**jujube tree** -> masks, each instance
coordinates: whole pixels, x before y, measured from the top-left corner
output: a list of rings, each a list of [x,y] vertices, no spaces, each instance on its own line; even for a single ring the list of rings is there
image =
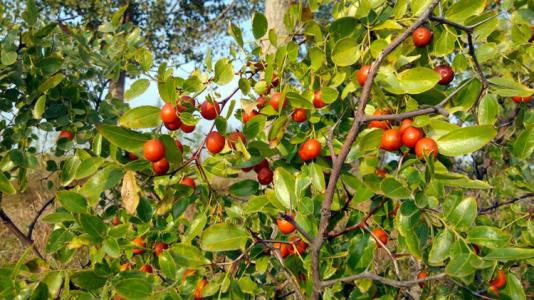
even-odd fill
[[[44,253],[33,246],[31,232],[25,234],[2,213],[2,217],[38,257],[23,256],[18,264],[0,272],[2,296],[28,295],[127,299],[287,297],[304,298],[398,298],[427,297],[525,299],[533,293],[528,281],[532,274],[534,236],[531,201],[534,197],[532,162],[534,147],[534,116],[530,101],[534,90],[529,87],[534,60],[532,38],[533,3],[522,1],[446,0],[380,1],[310,1],[291,5],[283,20],[289,35],[277,35],[260,12],[252,15],[252,41],[245,41],[240,27],[230,23],[228,29],[235,42],[228,56],[214,62],[207,55],[204,66],[186,78],[176,77],[173,68],[164,63],[151,75],[152,59],[135,27],[117,22],[119,11],[105,32],[95,33],[91,40],[73,28],[41,22],[30,1],[21,26],[5,36],[1,56],[5,74],[25,74],[25,82],[9,76],[0,78],[10,105],[1,108],[15,115],[14,123],[2,123],[3,136],[0,181],[2,195],[21,191],[40,157],[31,146],[33,128],[59,133],[55,151],[61,163],[50,171],[58,172],[57,208],[42,219],[54,226]],[[121,71],[152,76],[165,105],[133,107],[109,98],[95,100],[87,75],[101,72],[111,79]],[[208,132],[195,148],[184,142],[202,118],[209,122]],[[142,77],[133,82],[125,98],[141,97],[151,81]],[[311,16],[321,7],[331,9],[328,21],[318,21]],[[222,96],[219,87],[237,82],[234,91]],[[52,39],[77,46],[56,49]],[[83,257],[83,265],[73,264],[73,257]]]

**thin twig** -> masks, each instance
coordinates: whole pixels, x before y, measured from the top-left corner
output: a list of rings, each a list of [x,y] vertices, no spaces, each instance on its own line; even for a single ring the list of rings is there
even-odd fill
[[[379,203],[379,204],[369,211],[367,215],[357,224],[352,226],[350,226],[341,231],[337,232],[332,231],[328,233],[328,239],[332,239],[357,229],[364,228],[366,225],[366,223],[370,217],[374,215],[388,200],[388,198],[383,198]]]
[[[381,240],[381,239],[376,236],[368,227],[364,225],[365,230],[369,232],[370,234],[375,240],[386,252],[391,259],[393,263],[396,276],[399,281],[400,279],[400,272],[399,268],[398,263],[395,257],[389,249]]]
[[[298,231],[306,238],[308,242],[311,242],[313,240],[312,236],[297,223],[296,222],[291,215],[286,214],[282,213],[279,213],[279,217],[287,221],[293,225],[297,230]]]
[[[534,193],[528,193],[521,196],[513,198],[509,200],[504,202],[500,202],[498,201],[489,207],[483,208],[480,209],[478,213],[479,215],[481,214],[485,214],[495,210],[500,207],[503,206],[510,205],[518,201],[534,197]]]
[[[370,272],[364,272],[362,273],[353,275],[336,279],[324,281],[320,284],[323,288],[326,287],[331,286],[339,282],[344,282],[349,283],[361,279],[371,279],[382,283],[391,286],[399,288],[407,288],[420,283],[425,282],[442,279],[448,276],[446,273],[442,273],[424,278],[420,279],[408,280],[402,281],[389,279]]]

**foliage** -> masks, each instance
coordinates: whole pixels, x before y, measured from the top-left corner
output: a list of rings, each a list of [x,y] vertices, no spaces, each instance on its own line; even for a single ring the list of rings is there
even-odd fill
[[[146,299],[208,297],[240,298],[257,297],[273,298],[291,293],[298,298],[389,298],[415,293],[428,297],[475,298],[481,295],[523,300],[530,296],[534,258],[534,225],[528,200],[534,198],[533,157],[534,113],[529,100],[534,91],[529,87],[534,61],[531,25],[534,13],[533,2],[517,1],[487,2],[480,0],[395,1],[309,1],[312,13],[322,5],[331,5],[333,21],[324,23],[303,17],[303,5],[293,4],[283,20],[291,35],[288,41],[271,31],[260,12],[253,16],[254,43],[243,41],[241,29],[232,24],[229,31],[236,43],[229,55],[213,63],[208,55],[205,72],[195,71],[187,78],[175,77],[173,68],[161,62],[154,77],[162,100],[179,106],[181,123],[195,126],[200,119],[198,107],[180,102],[185,94],[199,101],[217,101],[226,110],[215,118],[212,128],[223,135],[227,141],[221,152],[202,159],[203,147],[178,149],[174,140],[182,135],[165,129],[158,120],[159,108],[144,106],[130,109],[128,104],[102,97],[106,81],[125,71],[130,75],[148,74],[154,62],[138,28],[131,23],[121,24],[122,10],[112,15],[104,30],[91,31],[44,21],[32,0],[20,15],[4,13],[2,21],[0,110],[12,116],[0,123],[0,193],[12,194],[24,191],[34,169],[45,163],[49,172],[58,173],[61,189],[54,198],[59,207],[42,219],[54,227],[43,256],[31,258],[31,234],[21,237],[29,248],[18,264],[0,269],[0,295],[4,298],[24,297],[107,298]],[[438,145],[439,155],[403,147],[390,152],[380,148],[384,129],[408,118]],[[163,176],[156,176],[145,156],[144,143],[152,138],[161,140],[170,169]],[[47,160],[34,146],[38,130],[49,132],[71,130],[75,138],[59,138],[53,150],[57,160]],[[239,129],[246,139],[239,139],[228,120],[234,114],[238,119],[255,109],[258,94],[268,98],[277,92],[289,105],[266,104]],[[427,47],[414,47],[410,33],[423,22],[433,33],[433,41]],[[456,76],[452,84],[439,85],[440,75],[432,69],[441,64],[451,64]],[[259,165],[266,157],[267,165],[257,169],[259,182],[274,180],[264,186],[242,175],[244,169]],[[131,100],[146,91],[147,79],[138,79],[126,93]],[[216,90],[238,78],[238,88],[229,95],[220,95]],[[295,108],[306,109],[307,120],[301,123],[289,118]],[[362,87],[356,73],[364,65],[372,65]],[[303,149],[299,146],[313,137],[321,144],[321,149]],[[233,181],[227,188],[219,189],[213,183],[218,177]],[[266,38],[277,48],[274,52],[263,51],[261,41]],[[504,269],[505,286],[492,281]],[[73,265],[73,258],[82,256],[87,264]],[[232,99],[239,90],[243,94],[240,104]],[[246,65],[237,60],[238,52],[246,56]],[[518,104],[511,99],[512,95],[526,98]],[[1,209],[3,222],[10,223]]]

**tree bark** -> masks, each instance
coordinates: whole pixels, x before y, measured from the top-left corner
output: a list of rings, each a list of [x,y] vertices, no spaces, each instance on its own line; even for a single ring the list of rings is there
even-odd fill
[[[124,97],[125,81],[126,75],[125,71],[121,71],[119,75],[119,77],[117,81],[110,81],[109,88],[109,92],[112,98],[112,99],[116,99],[122,101],[124,101]]]
[[[286,12],[290,6],[292,2],[291,0],[265,0],[265,9],[264,14],[267,18],[269,30],[274,28],[279,38],[279,43],[286,39],[288,35],[287,31],[284,24],[284,16]],[[273,53],[276,51],[276,47],[272,45],[267,38],[263,43],[263,48],[265,53]]]

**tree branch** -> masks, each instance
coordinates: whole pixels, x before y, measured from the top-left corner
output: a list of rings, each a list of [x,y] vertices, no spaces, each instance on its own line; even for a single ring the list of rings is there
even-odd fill
[[[342,235],[360,228],[364,228],[368,219],[372,216],[387,202],[388,198],[384,197],[379,203],[379,204],[369,211],[367,215],[357,224],[352,226],[350,226],[339,232],[331,231],[328,234],[328,239],[332,239]]]
[[[50,206],[53,202],[55,198],[51,198],[44,204],[38,212],[31,224],[30,223],[29,228],[27,236],[31,241],[34,228],[40,217],[44,212],[48,206]]]
[[[293,225],[306,239],[309,242],[313,241],[313,240],[312,236],[297,223],[296,222],[291,215],[288,215],[283,213],[279,213],[279,217],[285,220]]]
[[[14,223],[1,207],[0,210],[0,219],[13,234],[24,244],[30,247],[32,247],[33,251],[39,258],[44,259],[42,255],[36,247],[31,239],[26,236]]]
[[[376,274],[368,272],[364,272],[362,273],[353,275],[336,279],[334,279],[322,282],[321,286],[324,288],[325,287],[331,286],[339,282],[343,282],[348,283],[361,279],[370,279],[381,282],[383,284],[399,288],[407,288],[420,283],[430,281],[443,279],[443,278],[447,277],[447,273],[441,273],[437,275],[429,276],[425,278],[404,281],[394,280],[388,278],[382,277]]]
[[[420,26],[428,19],[432,11],[441,0],[433,0],[413,24],[387,46],[372,65],[369,71],[367,79],[363,87],[354,121],[337,158],[333,162],[333,166],[321,210],[321,216],[317,235],[313,241],[311,247],[313,283],[312,299],[318,299],[324,286],[323,286],[320,273],[320,250],[323,244],[331,215],[331,206],[337,182],[339,178],[341,169],[350,149],[358,134],[359,130],[365,119],[364,111],[369,99],[372,85],[377,73],[378,69],[387,56],[392,52]]]
[[[509,200],[504,202],[500,202],[498,201],[496,202],[492,205],[486,208],[481,208],[478,213],[479,215],[481,214],[485,214],[495,210],[501,206],[510,205],[521,200],[527,199],[530,198],[534,198],[534,193],[528,193],[521,196],[513,198]]]

